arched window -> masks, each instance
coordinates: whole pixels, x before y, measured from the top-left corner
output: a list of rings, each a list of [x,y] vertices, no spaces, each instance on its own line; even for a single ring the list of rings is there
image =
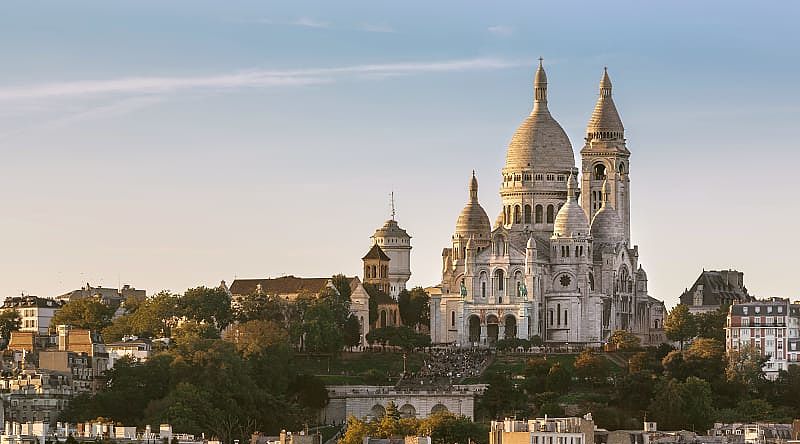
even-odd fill
[[[547,206],[547,223],[551,225],[554,221],[554,207],[552,204]]]
[[[557,304],[557,325],[561,326],[561,308],[560,304]]]
[[[484,272],[481,272],[480,276],[481,288],[481,297],[486,298],[487,280],[487,274],[484,270]]]
[[[515,293],[517,298],[521,298],[522,297],[521,292],[521,290],[523,282],[522,273],[518,270],[514,275],[514,283]]]
[[[605,165],[601,163],[594,166],[594,179],[597,180],[602,180],[606,178],[606,170]]]
[[[589,273],[589,285],[590,291],[594,291],[595,284],[594,279],[593,273]]]
[[[531,206],[529,205],[525,205],[524,210],[524,223],[526,224],[530,224],[531,222]]]
[[[504,291],[504,271],[499,269],[495,272],[496,288],[499,291]]]
[[[514,223],[517,224],[521,223],[521,215],[520,206],[518,205],[517,204],[514,208]]]
[[[543,209],[542,205],[536,205],[535,210],[535,223],[539,224],[543,222]]]
[[[451,311],[451,327],[455,327],[455,323],[456,315],[455,311]]]
[[[625,172],[625,167],[624,163],[620,163],[619,167],[618,169],[620,174],[624,174]]]

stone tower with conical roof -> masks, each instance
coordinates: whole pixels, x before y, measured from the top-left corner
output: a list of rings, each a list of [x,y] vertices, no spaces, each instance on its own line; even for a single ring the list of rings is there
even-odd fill
[[[581,204],[590,220],[602,207],[604,201],[616,210],[622,223],[625,243],[630,244],[630,198],[629,191],[630,151],[627,149],[623,125],[612,96],[612,84],[605,68],[599,86],[599,96],[586,130],[585,144],[580,153],[582,158]],[[606,183],[606,197],[603,190],[604,183]]]
[[[534,98],[533,109],[513,134],[507,150],[505,166],[502,170],[502,181],[500,191],[502,202],[502,210],[498,220],[509,232],[513,240],[523,244],[528,240],[528,233],[533,232],[539,239],[547,239],[552,231],[556,213],[566,199],[567,189],[566,179],[574,165],[574,157],[571,143],[562,127],[552,116],[548,108],[547,87],[547,78],[541,59],[534,77]]]

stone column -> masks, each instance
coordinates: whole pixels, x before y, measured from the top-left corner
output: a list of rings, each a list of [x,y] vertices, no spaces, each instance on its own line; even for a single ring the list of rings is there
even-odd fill
[[[480,329],[480,338],[479,345],[485,345],[487,340],[487,329],[486,324],[481,324]]]

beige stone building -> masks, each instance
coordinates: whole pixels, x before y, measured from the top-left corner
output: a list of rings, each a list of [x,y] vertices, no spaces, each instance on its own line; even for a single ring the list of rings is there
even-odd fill
[[[581,156],[581,172],[576,167],[571,141],[548,109],[546,73],[540,63],[535,75],[533,109],[514,133],[508,146],[500,191],[502,208],[493,226],[478,200],[478,182],[474,172],[470,179],[468,201],[458,218],[450,246],[443,250],[441,293],[431,295],[431,334],[433,343],[451,343],[463,346],[490,346],[499,339],[540,337],[550,344],[601,345],[618,329],[634,332],[646,345],[663,341],[664,303],[647,295],[647,274],[639,263],[639,250],[630,240],[630,152],[627,147],[623,126],[612,97],[612,84],[606,71],[602,75],[598,99],[586,130]]]

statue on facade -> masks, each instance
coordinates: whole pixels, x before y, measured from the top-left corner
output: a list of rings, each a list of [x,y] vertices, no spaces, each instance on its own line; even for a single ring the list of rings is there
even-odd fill
[[[460,290],[460,294],[462,299],[466,298],[467,294],[467,290],[463,280],[461,282]]]
[[[524,282],[519,282],[518,285],[519,289],[519,293],[520,293],[523,299],[523,300],[527,300],[528,293],[527,288]]]

